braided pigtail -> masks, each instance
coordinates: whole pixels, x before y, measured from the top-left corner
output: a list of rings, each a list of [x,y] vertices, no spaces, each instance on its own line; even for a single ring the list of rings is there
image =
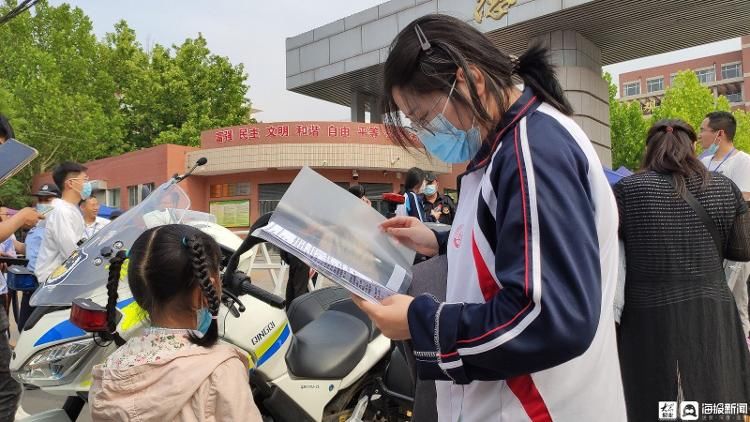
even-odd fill
[[[107,318],[108,334],[115,335],[117,327],[117,312],[116,307],[118,296],[118,286],[120,279],[122,265],[127,258],[127,252],[120,250],[116,254],[110,261],[109,272],[107,284],[108,301],[106,306]]]
[[[186,246],[190,254],[190,260],[193,271],[194,277],[208,303],[208,308],[212,319],[208,331],[201,337],[191,333],[189,338],[192,343],[206,347],[211,347],[218,341],[218,325],[217,318],[220,306],[220,300],[214,285],[211,279],[204,245],[199,236],[194,236],[185,240]]]

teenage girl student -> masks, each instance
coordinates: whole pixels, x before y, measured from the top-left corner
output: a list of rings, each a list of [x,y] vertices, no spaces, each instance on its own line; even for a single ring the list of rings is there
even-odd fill
[[[405,147],[423,147],[433,156],[446,163],[467,164],[467,170],[459,177],[460,199],[450,232],[435,233],[414,217],[397,216],[381,226],[400,243],[426,256],[447,255],[447,288],[444,302],[426,294],[415,297],[394,294],[379,304],[357,301],[388,338],[412,341],[418,376],[424,380],[436,380],[438,422],[531,421],[579,422],[590,421],[624,422],[626,414],[616,343],[613,306],[618,264],[618,219],[616,203],[592,143],[572,118],[573,111],[542,46],[533,46],[515,59],[467,22],[444,15],[426,15],[405,26],[391,46],[385,65],[383,97],[385,126],[391,140]]]
[[[198,229],[183,225],[165,225],[146,230],[134,243],[129,253],[128,283],[136,303],[148,313],[151,324],[140,336],[132,338],[93,370],[93,384],[89,394],[93,420],[122,421],[138,420],[183,421],[261,421],[259,412],[253,401],[248,378],[248,362],[245,354],[231,346],[218,343],[218,316],[221,293],[219,274],[220,251],[216,242]],[[111,262],[107,287],[109,295],[107,306],[109,329],[114,333],[117,323],[116,312],[117,292],[120,273],[126,254],[121,250]]]

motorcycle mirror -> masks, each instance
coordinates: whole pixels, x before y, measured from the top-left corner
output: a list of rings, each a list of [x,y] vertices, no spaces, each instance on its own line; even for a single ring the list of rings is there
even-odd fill
[[[179,182],[185,179],[191,175],[197,168],[206,164],[208,160],[204,157],[200,157],[196,162],[190,170],[185,174],[181,176],[175,175],[175,178],[177,182]]]

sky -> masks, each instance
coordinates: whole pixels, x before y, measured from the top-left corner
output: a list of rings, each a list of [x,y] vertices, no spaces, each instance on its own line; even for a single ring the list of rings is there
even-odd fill
[[[123,18],[134,29],[141,44],[147,47],[157,43],[166,46],[179,44],[187,38],[195,38],[199,32],[205,37],[213,53],[228,57],[233,64],[243,63],[248,76],[248,97],[255,108],[263,111],[254,116],[264,122],[309,120],[332,121],[348,121],[351,115],[348,108],[295,93],[286,90],[286,38],[300,34],[330,22],[385,2],[385,0],[340,0],[310,1],[260,0],[118,0],[50,0],[50,4],[68,3],[81,8],[92,20],[95,32],[100,39],[108,32],[112,32],[115,23]],[[709,52],[716,54],[740,49],[740,39],[734,39],[670,53],[635,60],[605,67],[616,78],[620,73],[704,56]]]

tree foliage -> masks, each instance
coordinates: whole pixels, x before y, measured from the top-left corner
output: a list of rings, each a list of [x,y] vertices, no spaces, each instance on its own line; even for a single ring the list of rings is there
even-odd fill
[[[691,125],[694,129],[698,130],[707,113],[719,110],[724,111],[730,111],[729,101],[723,96],[715,98],[711,90],[701,84],[695,73],[691,71],[682,71],[677,74],[671,86],[666,91],[660,105],[653,110],[652,123],[665,118],[674,119],[680,119]]]
[[[211,54],[206,41],[199,33],[196,39],[186,39],[181,45],[168,48],[157,44],[148,52],[138,43],[135,31],[122,20],[100,41],[94,35],[92,22],[81,9],[65,4],[54,6],[40,0],[31,13],[23,13],[0,28],[0,112],[9,117],[18,138],[39,150],[40,156],[20,175],[0,189],[0,201],[18,207],[26,202],[31,176],[48,170],[60,161],[69,160],[83,162],[164,143],[198,145],[200,131],[208,128],[248,123],[250,109],[245,82],[247,76],[242,65],[233,65],[227,58]],[[16,0],[5,0],[5,5],[0,7],[0,15],[16,4]]]
[[[624,166],[630,169],[639,168],[645,146],[645,139],[648,128],[648,121],[644,119],[641,107],[638,102],[621,102],[616,99],[617,88],[612,82],[610,74],[605,74],[605,78],[609,83],[610,125],[612,145],[612,152],[613,168]]]

